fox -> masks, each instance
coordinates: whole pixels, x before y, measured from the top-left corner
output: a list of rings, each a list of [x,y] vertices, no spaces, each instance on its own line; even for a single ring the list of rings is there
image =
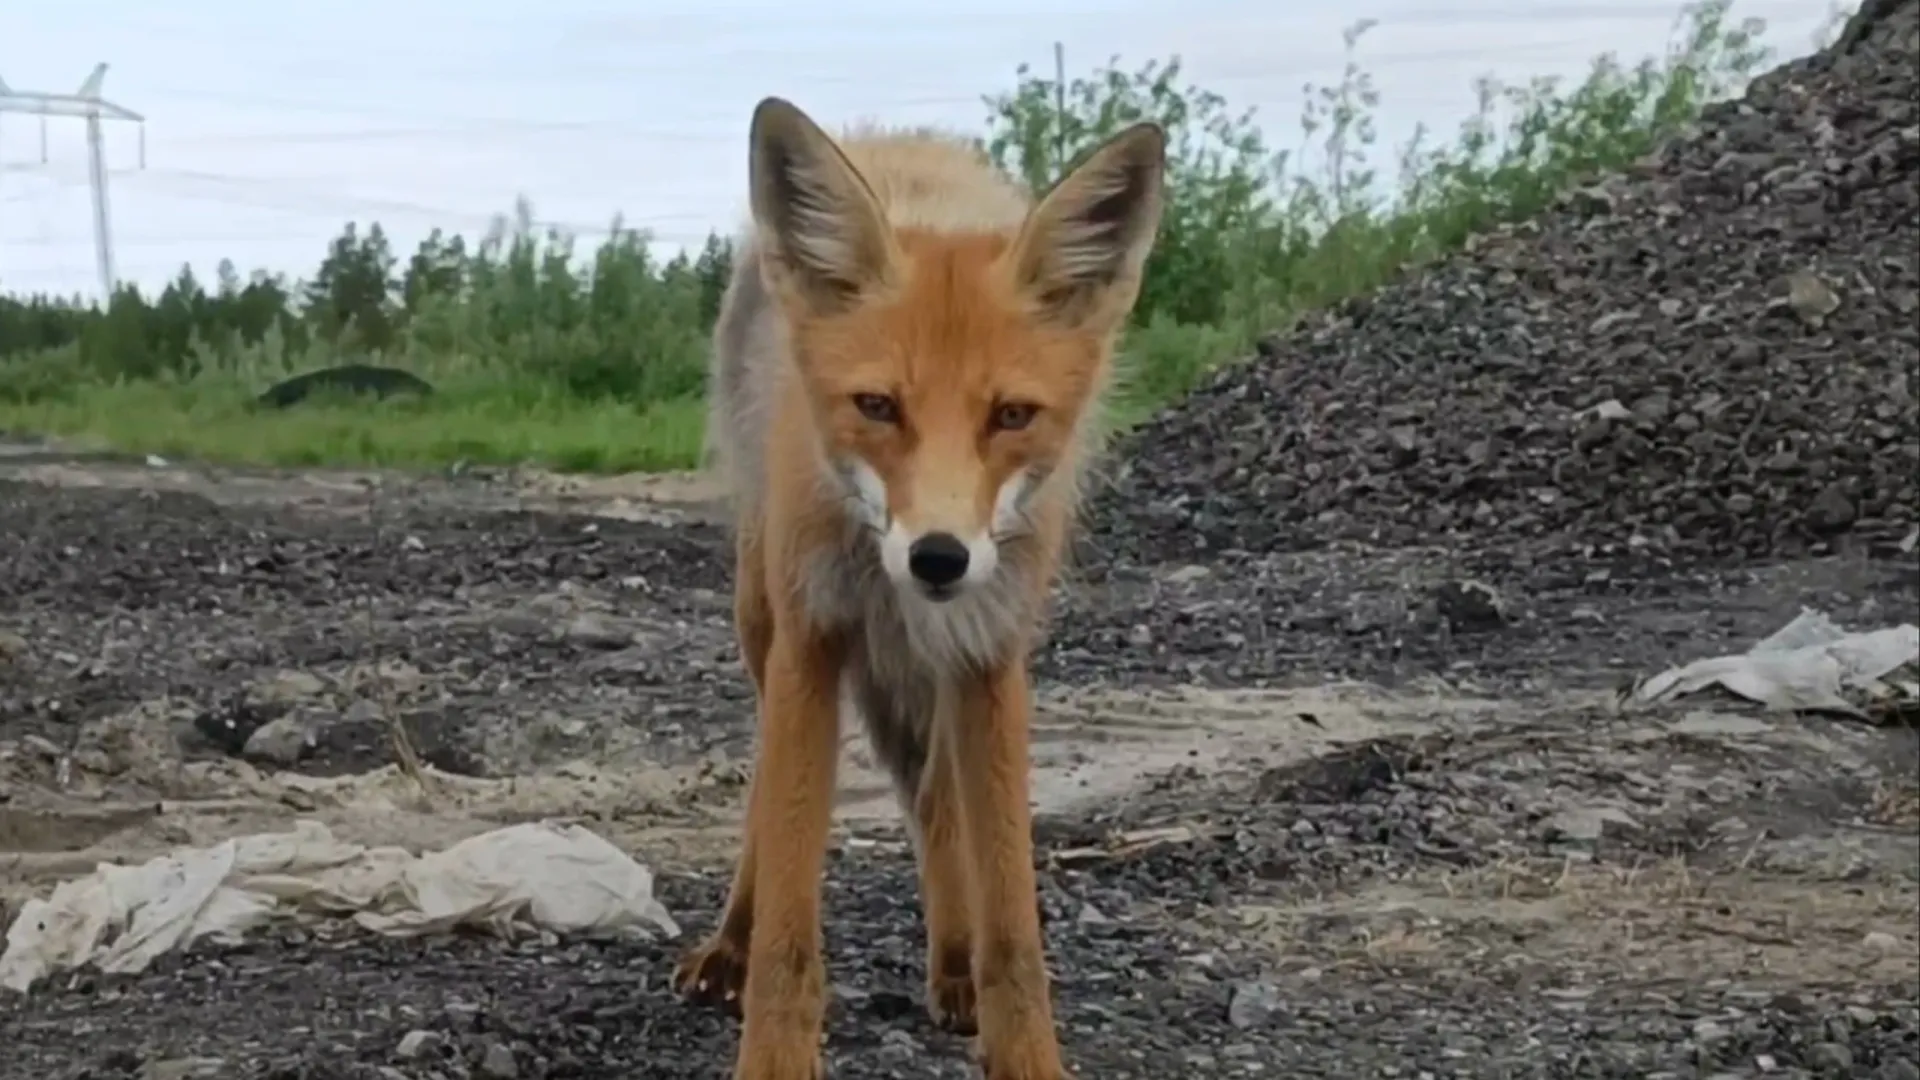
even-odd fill
[[[678,961],[674,981],[684,997],[741,1019],[734,1080],[817,1080],[826,998],[821,899],[843,723],[858,723],[895,787],[916,862],[926,945],[926,1009],[937,1027],[972,1038],[987,1080],[1068,1080],[1054,1022],[1033,865],[1029,748],[1032,699],[1028,662],[1078,509],[1114,367],[1117,341],[1132,313],[1163,213],[1167,135],[1150,121],[1114,133],[1038,196],[995,165],[978,143],[952,132],[862,125],[834,138],[790,101],[769,96],[754,108],[748,134],[748,223],[712,334],[706,459],[729,493],[734,545],[734,623],[743,665],[755,688],[757,735],[739,852],[718,927]]]

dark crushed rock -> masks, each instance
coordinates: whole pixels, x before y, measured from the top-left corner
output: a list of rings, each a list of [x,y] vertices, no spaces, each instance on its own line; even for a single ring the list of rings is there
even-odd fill
[[[1427,544],[1740,561],[1898,542],[1920,515],[1920,150],[1920,2],[1872,3],[1836,48],[1761,76],[1742,100],[1711,108],[1694,136],[1671,143],[1630,172],[1571,194],[1541,219],[1481,238],[1469,251],[1267,341],[1261,359],[1229,369],[1134,433],[1117,449],[1116,484],[1096,501],[1093,543],[1113,559],[1187,562],[1215,550],[1298,551],[1345,539],[1391,546]]]
[[[681,1005],[663,985],[673,952],[662,947],[545,943],[524,949],[469,938],[400,943],[357,939],[326,943],[274,941],[227,951],[202,950],[139,977],[98,977],[21,1012],[0,1004],[10,1043],[0,1074],[12,1080],[142,1080],[157,1075],[278,1080],[561,1080],[618,1076],[705,1080],[726,1075],[737,1030],[719,1015]],[[1270,1015],[1235,1009],[1234,1000],[1267,993],[1242,964],[1206,951],[1203,944],[1123,929],[1055,935],[1062,1031],[1079,1075],[1134,1080],[1171,1076],[1436,1076],[1639,1080],[1771,1062],[1771,1076],[1911,1080],[1920,1054],[1914,1009],[1900,1004],[1905,987],[1868,985],[1795,994],[1708,987],[1553,996],[1491,980],[1437,986],[1369,980],[1287,995]],[[836,1080],[959,1080],[974,1074],[958,1041],[932,1031],[921,1015],[910,963],[840,952],[832,968],[841,994],[830,1020],[827,1055]],[[913,939],[907,913],[894,911],[861,926],[906,945]],[[147,1063],[200,1059],[206,1072],[159,1072]],[[897,872],[873,876],[871,885],[908,886]]]
[[[1062,592],[1035,670],[1052,681],[1081,682],[1095,672],[1102,681],[1142,685],[1285,686],[1348,678],[1392,684],[1433,677],[1492,688],[1549,682],[1564,686],[1614,686],[1680,662],[1744,651],[1812,606],[1851,628],[1867,629],[1910,620],[1920,607],[1920,560],[1833,556],[1754,566],[1690,567],[1636,560],[1571,560],[1536,551],[1453,552],[1408,548],[1390,552],[1343,544],[1316,551],[1255,556],[1221,555],[1175,567],[1104,564]]]
[[[1281,980],[1240,947],[1175,923],[1128,914],[1113,880],[1054,873],[1045,898],[1062,1033],[1079,1075],[1117,1080],[1186,1076],[1629,1078],[1700,1075],[1769,1061],[1768,1076],[1912,1079],[1920,1051],[1910,987],[1871,984],[1779,990],[1716,981],[1700,985],[1563,984],[1536,971],[1397,971],[1390,965],[1331,970]],[[169,1074],[292,1080],[425,1080],[641,1076],[669,1080],[723,1076],[737,1035],[730,1021],[681,1004],[666,987],[675,946],[529,940],[512,944],[470,937],[401,942],[299,931],[166,959],[140,976],[79,975],[26,999],[0,998],[0,1032],[7,1040],[0,1075],[11,1080],[123,1080]],[[830,872],[828,958],[836,993],[827,1051],[837,1080],[968,1077],[964,1046],[931,1030],[918,1006],[919,939],[910,866],[902,857],[847,858]],[[1191,892],[1190,869],[1176,861],[1138,866],[1140,902]],[[711,914],[724,888],[719,876],[669,881],[663,892],[675,907]],[[201,1059],[210,1072],[159,1073],[156,1063]]]
[[[381,594],[403,594],[423,601],[459,599],[472,590],[505,586],[539,587],[564,578],[593,583],[637,577],[682,588],[727,589],[731,567],[715,557],[723,544],[719,527],[695,522],[663,525],[563,514],[469,510],[459,513],[404,499],[385,501],[364,512],[313,512],[219,504],[200,495],[174,492],[63,488],[0,479],[0,527],[9,538],[9,558],[0,564],[0,595],[81,613],[208,610],[229,603],[346,607]],[[316,530],[312,516],[332,518]]]
[[[88,722],[167,697],[188,711],[181,733],[193,753],[237,754],[260,727],[298,712],[318,733],[299,765],[316,773],[359,772],[390,760],[385,708],[398,708],[426,761],[453,772],[486,773],[482,747],[493,728],[533,729],[530,718],[550,715],[594,731],[609,712],[640,721],[667,759],[706,750],[679,736],[722,717],[712,736],[739,737],[750,725],[750,691],[735,674],[725,540],[719,527],[691,520],[662,524],[544,513],[505,513],[393,496],[369,508],[227,504],[192,493],[72,488],[0,480],[0,633],[14,643],[0,658],[0,738],[43,737],[64,748]],[[378,666],[405,672],[396,700],[354,682],[353,670]],[[314,682],[312,692],[283,693],[273,686],[280,671]],[[551,747],[557,757],[586,749],[572,744]]]
[[[1683,960],[1654,977],[1621,973],[1594,952],[1570,959],[1547,948],[1550,926],[1454,920],[1420,953],[1376,953],[1365,945],[1370,905],[1344,902],[1372,883],[1435,890],[1434,870],[1467,871],[1533,857],[1549,878],[1578,857],[1629,868],[1684,848],[1698,872],[1770,872],[1807,905],[1787,930],[1815,934],[1833,891],[1888,888],[1883,868],[1835,882],[1775,861],[1757,839],[1795,831],[1782,816],[1756,822],[1765,833],[1698,827],[1689,811],[1754,818],[1756,804],[1793,804],[1822,775],[1793,738],[1790,759],[1765,762],[1757,749],[1713,775],[1697,741],[1585,739],[1546,725],[1459,739],[1375,740],[1323,758],[1226,777],[1176,776],[1104,820],[1041,823],[1042,903],[1065,1045],[1081,1077],[1132,1080],[1173,1076],[1605,1078],[1753,1076],[1911,1080],[1920,1075],[1920,1010],[1910,984],[1861,969],[1835,980],[1799,966],[1701,976]],[[125,1080],[197,1075],[264,1080],[535,1080],[629,1076],[692,1080],[724,1075],[737,1035],[730,1021],[679,1003],[667,986],[679,945],[459,937],[395,942],[327,928],[278,931],[237,947],[202,946],[135,976],[65,975],[24,998],[0,994],[0,1079]],[[837,1080],[968,1077],[962,1044],[931,1031],[919,1004],[921,945],[913,868],[901,845],[843,849],[828,871],[827,950],[835,997],[827,1044]],[[1645,826],[1632,832],[1573,836],[1547,819],[1583,798],[1626,799]],[[705,932],[723,897],[725,876],[663,875],[661,897],[696,933]],[[1169,821],[1193,822],[1197,836],[1104,860],[1077,857],[1118,831]],[[1311,896],[1334,901],[1275,941],[1246,933],[1247,906]],[[1698,948],[1686,922],[1640,914],[1643,934],[1673,933]],[[1857,808],[1846,797],[1798,826],[1830,830]],[[1679,794],[1667,778],[1684,772],[1702,782]],[[1551,769],[1522,760],[1552,753]],[[1841,925],[1855,938],[1874,922]]]
[[[296,724],[311,737],[274,764],[324,776],[376,768],[390,761],[388,712],[397,714],[427,762],[458,774],[495,774],[643,744],[650,760],[677,763],[750,749],[752,691],[739,672],[728,591],[727,543],[721,529],[696,522],[652,524],[538,514],[489,514],[431,501],[390,501],[376,513],[222,505],[202,496],[0,483],[0,535],[23,539],[0,560],[0,739],[41,738],[68,748],[89,725],[164,699],[188,756],[240,755],[263,728]],[[1610,684],[1684,660],[1747,648],[1810,604],[1851,626],[1878,626],[1920,607],[1920,563],[1838,557],[1753,569],[1571,563],[1543,555],[1337,549],[1256,557],[1219,557],[1178,567],[1109,565],[1068,578],[1035,670],[1047,685],[1293,685],[1346,677],[1394,684],[1433,676],[1492,687],[1529,683]],[[357,671],[399,669],[398,684],[371,685]]]
[[[1361,741],[1332,752],[1223,779],[1174,769],[1121,806],[1036,824],[1037,834],[1058,849],[1097,849],[1118,835],[1179,824],[1187,839],[1150,846],[1139,857],[1093,862],[1084,873],[1120,895],[1155,896],[1164,881],[1191,882],[1166,900],[1182,916],[1255,897],[1296,899],[1402,881],[1435,869],[1474,870],[1496,865],[1650,865],[1680,859],[1697,870],[1864,875],[1869,867],[1908,882],[1920,876],[1920,852],[1907,852],[1911,831],[1849,830],[1876,815],[1875,792],[1912,779],[1920,746],[1910,733],[1863,734],[1852,744],[1883,759],[1910,763],[1874,773],[1850,773],[1814,756],[1795,739],[1712,740],[1680,731],[1636,729],[1595,711],[1568,716],[1563,708],[1554,723]],[[1811,867],[1809,837],[1840,848],[1865,836],[1855,859]]]

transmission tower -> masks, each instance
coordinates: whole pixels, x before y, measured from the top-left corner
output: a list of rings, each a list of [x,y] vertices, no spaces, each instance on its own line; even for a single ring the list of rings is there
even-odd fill
[[[101,86],[109,65],[100,62],[75,94],[16,91],[0,78],[0,113],[18,113],[41,116],[41,164],[46,162],[45,118],[50,117],[72,117],[86,120],[96,256],[101,282],[103,304],[111,299],[116,279],[114,269],[108,193],[108,175],[103,148],[102,121],[107,119],[127,121],[140,125],[140,168],[145,169],[145,116],[101,97]]]

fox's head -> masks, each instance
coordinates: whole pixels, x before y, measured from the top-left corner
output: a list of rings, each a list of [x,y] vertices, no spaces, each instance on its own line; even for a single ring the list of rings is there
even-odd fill
[[[1097,148],[1035,204],[1022,222],[984,221],[971,230],[895,225],[867,180],[830,137],[792,104],[768,98],[754,112],[751,134],[751,196],[765,281],[784,315],[793,359],[822,434],[824,460],[856,520],[878,543],[881,563],[896,585],[942,601],[995,577],[1004,545],[1032,535],[1034,500],[1056,496],[1075,483],[1080,437],[1107,379],[1115,339],[1131,311],[1161,216],[1166,136],[1156,124],[1136,124]]]

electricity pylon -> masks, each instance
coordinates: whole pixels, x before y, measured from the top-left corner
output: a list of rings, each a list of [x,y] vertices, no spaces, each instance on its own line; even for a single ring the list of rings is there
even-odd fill
[[[68,94],[13,90],[0,78],[0,113],[10,112],[42,116],[42,162],[45,158],[44,122],[46,117],[77,117],[86,120],[97,263],[101,280],[103,304],[111,299],[116,281],[114,268],[108,193],[108,176],[102,140],[102,121],[108,119],[133,122],[140,125],[140,168],[145,166],[145,116],[101,97],[101,86],[109,65],[100,62],[76,93]]]

